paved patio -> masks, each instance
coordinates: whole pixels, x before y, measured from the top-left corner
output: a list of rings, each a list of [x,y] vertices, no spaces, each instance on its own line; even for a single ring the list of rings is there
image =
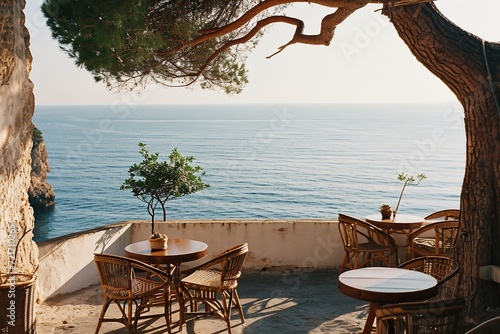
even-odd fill
[[[240,324],[237,312],[233,313],[232,334],[269,333],[303,334],[308,333],[361,333],[368,310],[368,304],[343,295],[339,291],[337,285],[338,272],[333,270],[267,270],[244,272],[238,289],[246,320],[245,324]],[[43,334],[62,333],[88,334],[94,333],[102,304],[102,294],[100,286],[92,286],[74,293],[57,297],[38,306],[37,314],[38,332]],[[219,318],[211,317],[195,318],[190,316],[181,332],[178,327],[173,327],[173,333],[193,334],[226,333],[225,322]],[[165,318],[155,320],[144,320],[139,323],[138,333],[166,333]],[[125,333],[124,327],[117,323],[104,323],[99,333]],[[174,313],[174,321],[178,320],[178,314]],[[109,311],[116,311],[116,307],[111,306]]]

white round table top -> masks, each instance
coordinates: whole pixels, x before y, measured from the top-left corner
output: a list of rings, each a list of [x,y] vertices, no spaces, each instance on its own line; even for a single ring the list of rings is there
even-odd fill
[[[393,302],[416,301],[430,298],[436,295],[438,291],[437,280],[433,277],[418,271],[409,270],[400,268],[374,267],[363,268],[346,271],[340,275],[338,281],[341,292],[356,299],[381,303]]]

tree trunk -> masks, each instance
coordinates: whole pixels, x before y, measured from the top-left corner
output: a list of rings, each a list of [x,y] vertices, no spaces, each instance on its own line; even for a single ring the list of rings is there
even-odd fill
[[[500,82],[500,49],[498,44],[484,42],[478,37],[464,31],[445,18],[433,4],[394,7],[385,7],[384,12],[392,21],[398,33],[417,59],[421,63],[446,84],[454,93],[464,109],[466,141],[466,167],[461,196],[460,232],[456,247],[456,257],[461,267],[461,292],[467,299],[467,312],[469,316],[484,311],[488,307],[499,307],[499,299],[496,284],[478,279],[479,266],[488,265],[500,265],[500,234],[499,230],[500,216],[500,111],[497,104],[498,90],[495,84]]]
[[[29,49],[29,35],[25,25],[25,19],[23,11],[25,4],[25,0],[0,0],[0,65],[0,180],[0,273],[5,274],[11,272],[32,274],[38,263],[38,255],[37,248],[32,239],[31,231],[34,225],[33,211],[29,204],[28,197],[28,191],[30,184],[32,133],[33,129],[32,118],[34,111],[33,85],[29,78],[32,59]]]

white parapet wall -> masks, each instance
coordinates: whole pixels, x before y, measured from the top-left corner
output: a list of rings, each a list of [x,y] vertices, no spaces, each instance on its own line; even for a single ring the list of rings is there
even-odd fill
[[[38,282],[38,300],[42,301],[48,298],[61,294],[70,293],[91,285],[99,283],[99,279],[94,261],[93,254],[102,252],[107,253],[118,254],[122,253],[125,246],[130,243],[130,237],[131,225],[126,223],[121,223],[72,234],[47,241],[38,244],[39,252],[39,267],[37,272]]]
[[[338,229],[338,221],[328,220],[314,220],[191,220],[160,222],[156,222],[155,230],[173,238],[187,238],[202,241],[208,244],[209,258],[232,246],[245,242],[249,243],[249,253],[245,261],[245,268],[258,269],[269,267],[326,268],[331,267],[339,267],[344,256],[344,252]],[[151,233],[151,222],[135,221],[132,227],[132,242],[143,240],[147,239]],[[191,262],[185,265],[193,265]]]
[[[249,253],[243,266],[247,269],[262,269],[274,267],[293,268],[338,268],[344,257],[344,252],[338,229],[338,222],[333,220],[305,219],[303,220],[179,220],[155,223],[155,231],[166,234],[170,238],[187,238],[202,241],[208,244],[208,256],[204,259],[194,262],[183,264],[184,267],[190,267],[198,264],[232,246],[245,242],[249,243]],[[38,272],[39,290],[39,300],[44,300],[60,294],[69,293],[99,282],[95,265],[93,261],[93,254],[99,252],[123,255],[125,246],[133,242],[145,240],[151,235],[151,221],[131,221],[111,225],[50,240],[39,244],[40,266]]]

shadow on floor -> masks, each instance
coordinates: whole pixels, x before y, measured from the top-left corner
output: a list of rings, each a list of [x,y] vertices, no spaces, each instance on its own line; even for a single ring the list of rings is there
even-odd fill
[[[265,271],[245,271],[239,282],[238,290],[245,316],[245,324],[240,324],[239,314],[235,311],[232,318],[232,334],[251,334],[284,333],[288,334],[321,333],[359,333],[362,329],[368,310],[367,303],[350,298],[340,293],[337,286],[338,272],[333,270],[267,270]],[[37,318],[39,332],[44,334],[59,333],[92,333],[95,329],[101,308],[102,294],[99,286],[93,286],[77,292],[50,300],[38,307]],[[176,323],[172,329],[173,333],[191,334],[226,333],[227,329],[222,319],[210,316],[198,317],[191,316],[186,319],[186,323],[181,332]],[[165,317],[151,319],[140,320],[137,333],[166,333]],[[120,323],[104,323],[99,333],[122,333],[126,332]],[[172,315],[174,321],[178,321],[178,311]],[[117,309],[111,309],[107,312],[115,312]]]

